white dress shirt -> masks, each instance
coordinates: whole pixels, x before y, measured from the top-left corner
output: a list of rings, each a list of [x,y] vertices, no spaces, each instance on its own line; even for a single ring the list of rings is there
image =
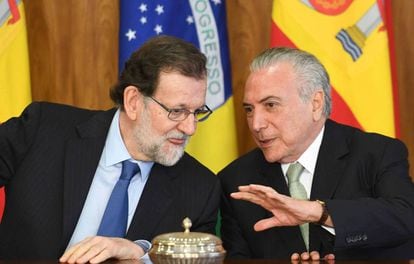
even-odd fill
[[[304,168],[300,176],[299,180],[304,187],[307,193],[307,198],[310,199],[310,196],[315,169],[319,151],[322,141],[324,131],[325,127],[323,127],[316,138],[311,144],[299,158],[296,162],[299,162]],[[288,179],[286,174],[289,166],[292,163],[284,163],[286,164],[281,164],[281,167],[287,183]],[[324,228],[330,232],[330,233],[335,234],[334,228],[322,226]]]

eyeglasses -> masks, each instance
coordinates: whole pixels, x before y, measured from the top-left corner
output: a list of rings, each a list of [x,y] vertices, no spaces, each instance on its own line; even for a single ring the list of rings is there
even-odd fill
[[[192,112],[187,109],[179,108],[175,109],[171,109],[166,106],[158,101],[154,98],[150,96],[147,97],[151,99],[159,105],[165,110],[168,112],[168,118],[173,121],[182,121],[186,119],[190,114],[194,114],[196,122],[200,122],[205,121],[212,113],[213,111],[206,105],[202,106],[201,108],[197,109],[193,112]]]

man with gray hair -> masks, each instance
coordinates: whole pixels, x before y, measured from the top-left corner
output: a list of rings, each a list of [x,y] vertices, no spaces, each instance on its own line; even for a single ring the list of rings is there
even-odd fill
[[[327,259],[414,258],[414,186],[408,172],[407,149],[401,141],[377,134],[364,132],[358,129],[337,123],[328,118],[332,110],[329,77],[323,65],[311,54],[296,49],[284,48],[270,48],[254,59],[251,65],[251,72],[246,82],[243,102],[248,124],[258,148],[237,159],[219,173],[223,194],[221,205],[223,242],[230,258],[290,258],[294,260],[316,260],[322,257]]]

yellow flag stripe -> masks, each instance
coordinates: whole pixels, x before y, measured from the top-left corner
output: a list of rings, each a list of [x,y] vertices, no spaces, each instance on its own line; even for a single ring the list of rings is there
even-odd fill
[[[204,122],[198,123],[197,131],[191,139],[189,144],[186,148],[187,151],[215,173],[219,171],[236,158],[238,155],[236,132],[236,127],[234,117],[235,116],[233,104],[233,97],[230,97],[222,106],[215,110],[211,116]]]
[[[374,0],[355,1],[343,12],[334,16],[323,14],[300,1],[292,1],[274,0],[272,18],[278,26],[298,48],[308,51],[317,56],[326,67],[330,75],[332,85],[348,105],[361,125],[368,131],[373,131],[394,137],[395,133],[393,98],[387,31],[379,29],[384,26],[382,22],[374,27],[369,34],[363,31],[359,32],[356,28],[362,28],[365,14],[378,3]],[[361,45],[362,54],[356,61],[345,51],[341,43],[336,37],[341,30],[352,32],[356,44]],[[362,33],[366,34],[365,38],[361,38]]]
[[[29,62],[25,18],[23,3],[21,1],[19,5],[20,18],[16,23],[8,25],[6,21],[0,28],[0,122],[2,122],[13,116],[19,115],[24,107],[31,101],[30,82]]]

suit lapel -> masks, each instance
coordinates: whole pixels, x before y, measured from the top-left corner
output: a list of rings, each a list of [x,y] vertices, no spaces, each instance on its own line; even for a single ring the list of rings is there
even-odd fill
[[[289,195],[289,192],[287,184],[281,168],[280,163],[268,163],[266,162],[263,167],[262,165],[263,170],[262,172],[265,180],[264,181],[265,185],[269,186],[276,190],[277,192],[285,195]]]
[[[325,130],[321,146],[319,152],[314,174],[310,198],[311,200],[320,199],[320,200],[331,199],[334,195],[338,185],[347,165],[347,159],[343,159],[349,152],[347,141],[348,139],[338,124],[328,119],[325,125]],[[327,230],[322,230],[321,226],[310,225],[309,231],[310,233],[310,249],[320,251],[321,249],[326,250],[333,246],[325,237],[330,235]],[[324,236],[321,234],[327,234]]]
[[[325,127],[324,135],[320,149],[314,175],[311,193],[311,200],[318,199],[325,199],[332,198],[347,165],[346,159],[342,159],[349,152],[346,135],[341,131],[339,125],[330,120],[327,120]]]
[[[147,239],[154,237],[154,233],[159,222],[170,205],[173,199],[173,186],[172,181],[177,177],[170,168],[158,164],[154,164],[147,182],[137,207],[133,218],[127,233],[127,238],[134,240],[138,238]]]
[[[289,190],[284,176],[281,168],[280,163],[272,163],[264,162],[263,166],[260,166],[263,168],[262,172],[264,185],[270,186],[278,192],[278,193],[290,196]],[[305,252],[306,248],[300,230],[299,226],[293,226],[291,227],[283,227],[270,229],[269,232],[271,232],[270,239],[279,237],[287,246],[293,252]],[[266,218],[273,216],[273,214],[263,209],[266,213]],[[271,243],[280,243],[278,242],[268,242]]]
[[[78,135],[72,139],[67,141],[65,150],[66,152],[64,168],[64,177],[63,188],[64,192],[63,213],[63,243],[62,247],[65,248],[69,241],[73,232],[80,215],[99,162],[102,153],[106,138],[115,110],[111,110],[106,112],[96,114],[91,119],[77,127],[77,131]]]
[[[263,155],[261,151],[259,153],[260,160],[256,170],[254,171],[249,171],[249,179],[247,184],[257,184],[271,187],[277,191],[284,194],[288,194],[288,192],[279,163],[269,163],[265,160]],[[253,215],[257,215],[260,219],[267,218],[272,216],[271,212],[268,211],[261,207],[252,204],[250,209],[255,211]]]

